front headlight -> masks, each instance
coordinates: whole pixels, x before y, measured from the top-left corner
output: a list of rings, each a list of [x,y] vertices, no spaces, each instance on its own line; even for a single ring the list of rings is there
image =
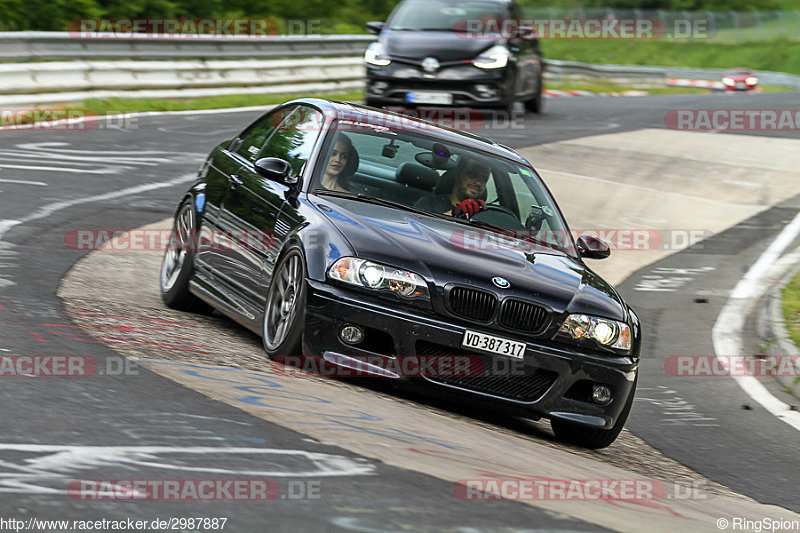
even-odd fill
[[[758,80],[757,77],[752,76],[745,78],[745,83],[749,85],[753,85],[757,84]]]
[[[380,43],[376,42],[370,44],[365,52],[364,59],[366,63],[378,66],[385,66],[389,65],[391,61],[384,48]]]
[[[569,335],[572,339],[593,339],[602,345],[621,350],[631,350],[631,328],[626,324],[621,322],[579,314],[570,314],[558,332]]]
[[[722,80],[723,84],[724,84],[727,86],[731,86],[735,85],[735,81],[732,78],[728,77],[723,77]]]
[[[422,277],[415,273],[379,264],[363,259],[348,257],[344,257],[337,260],[330,268],[328,272],[328,277],[335,280],[361,287],[395,294],[404,298],[411,299],[421,298],[429,300],[429,294],[426,282]]]
[[[507,65],[510,54],[508,50],[503,46],[497,45],[487,50],[481,54],[475,59],[473,61],[474,66],[484,69],[495,69],[504,67]]]

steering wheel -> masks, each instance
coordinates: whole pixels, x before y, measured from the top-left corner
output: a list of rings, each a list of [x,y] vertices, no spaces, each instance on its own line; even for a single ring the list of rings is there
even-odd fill
[[[500,205],[495,205],[493,200],[493,202],[486,204],[486,210],[478,212],[471,218],[476,221],[483,222],[506,229],[525,229],[524,225],[519,220],[516,214],[509,209]]]

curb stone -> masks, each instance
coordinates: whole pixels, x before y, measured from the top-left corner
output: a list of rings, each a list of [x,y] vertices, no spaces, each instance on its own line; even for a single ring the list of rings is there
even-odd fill
[[[800,356],[800,351],[792,339],[788,331],[783,317],[781,292],[797,272],[800,265],[794,265],[785,276],[768,291],[762,303],[758,318],[758,332],[763,342],[767,343],[766,354],[773,356],[781,355]],[[780,385],[790,391],[793,396],[800,399],[800,383],[796,383],[792,376],[775,376]]]

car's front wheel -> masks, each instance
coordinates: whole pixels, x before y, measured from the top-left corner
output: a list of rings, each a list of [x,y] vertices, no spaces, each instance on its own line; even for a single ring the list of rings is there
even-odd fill
[[[543,105],[544,103],[542,89],[543,91],[542,83],[542,79],[540,78],[537,85],[537,89],[534,95],[531,99],[525,101],[526,109],[534,113],[539,114],[543,111]]]
[[[590,428],[584,425],[560,419],[551,419],[551,426],[556,437],[560,440],[591,449],[598,449],[606,447],[613,443],[622,430],[631,410],[635,394],[636,385],[638,380],[638,375],[634,382],[629,396],[614,425],[608,429],[600,429]]]
[[[194,264],[195,238],[197,226],[194,208],[191,200],[186,200],[180,207],[173,224],[173,228],[162,263],[160,274],[160,286],[162,299],[168,307],[179,310],[201,313],[208,311],[210,306],[189,292],[189,283],[193,274]]]
[[[285,252],[275,267],[268,292],[264,315],[262,336],[265,350],[271,359],[281,355],[290,355],[299,354],[305,317],[307,285],[305,274],[306,270],[302,251],[299,246],[293,245]]]

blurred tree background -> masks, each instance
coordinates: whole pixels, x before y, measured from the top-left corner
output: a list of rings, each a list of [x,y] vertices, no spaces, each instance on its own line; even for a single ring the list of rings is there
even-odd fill
[[[364,33],[364,22],[371,20],[384,20],[399,0],[347,0],[338,2],[329,0],[33,0],[0,0],[0,31],[38,30],[64,31],[71,20],[85,18],[222,18],[228,17],[321,20],[323,33]],[[800,0],[518,0],[524,7],[587,8],[630,8],[675,10],[750,11],[800,10]]]

